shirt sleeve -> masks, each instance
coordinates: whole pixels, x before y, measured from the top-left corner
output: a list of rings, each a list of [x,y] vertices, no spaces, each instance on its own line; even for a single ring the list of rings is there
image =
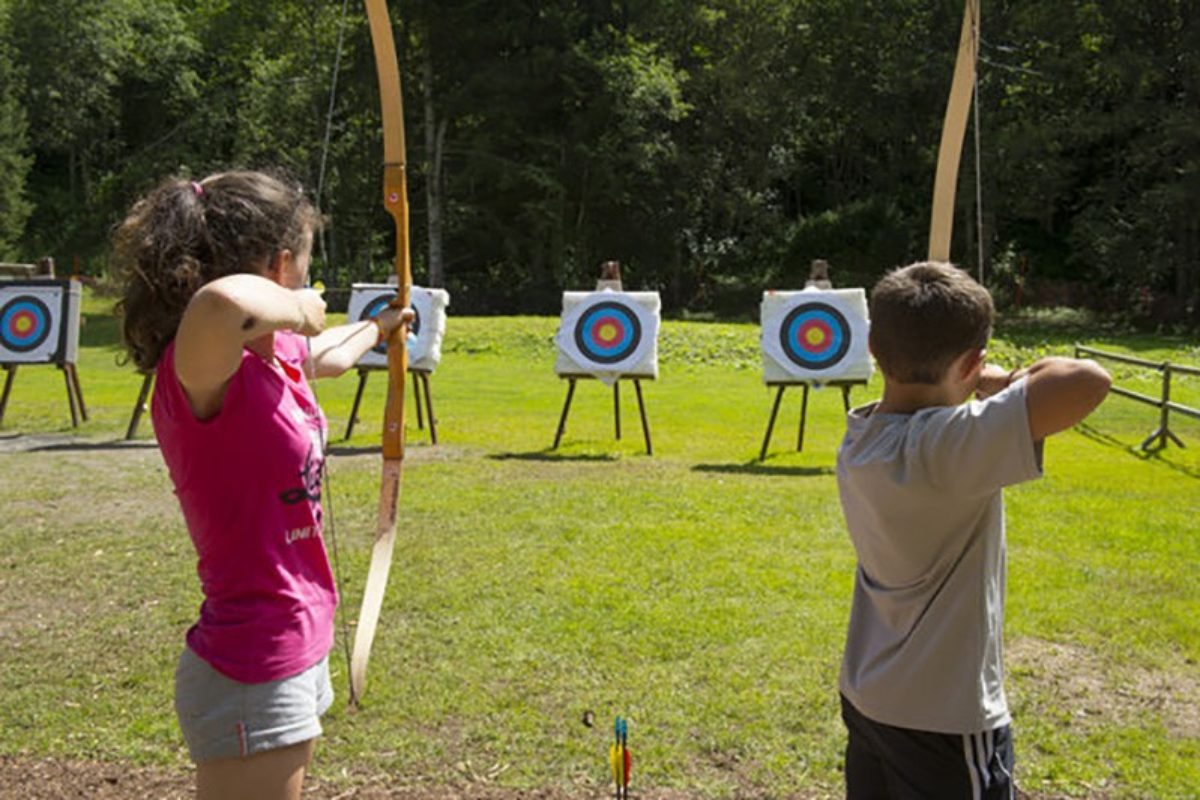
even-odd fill
[[[1032,440],[1027,412],[1025,380],[1021,379],[999,393],[983,401],[975,401],[950,409],[940,409],[924,417],[917,436],[909,444],[920,449],[916,456],[923,465],[932,485],[956,493],[983,494],[1042,476],[1042,446]]]

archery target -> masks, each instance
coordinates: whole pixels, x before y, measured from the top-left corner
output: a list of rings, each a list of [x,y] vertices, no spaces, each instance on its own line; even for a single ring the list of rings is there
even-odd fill
[[[35,279],[26,281],[7,281],[0,283],[0,363],[73,363],[77,352],[79,324],[79,282],[67,280]]]
[[[564,308],[557,337],[559,353],[556,369],[557,374],[591,374],[609,383],[624,375],[635,377],[657,377],[657,342],[660,302],[657,292],[623,292],[601,291],[589,293],[571,292],[564,293]]]
[[[590,306],[578,318],[573,328],[573,340],[578,350],[587,359],[598,364],[611,365],[625,361],[638,352],[643,339],[642,325],[637,314],[627,304],[616,301],[604,301]]]
[[[414,312],[415,318],[408,331],[407,344],[410,369],[433,370],[440,360],[440,349],[445,330],[445,309],[449,304],[449,295],[445,290],[424,288],[413,286],[410,295],[410,306]],[[353,321],[371,319],[388,306],[397,293],[396,287],[389,284],[353,284],[348,310],[348,320]],[[385,342],[371,349],[358,362],[359,367],[387,368],[387,348]]]
[[[764,377],[767,382],[855,380],[869,379],[872,367],[866,340],[869,329],[865,293],[862,289],[830,290],[809,289],[799,292],[768,292],[764,294],[762,309],[762,346],[764,358]]]
[[[15,352],[24,353],[36,349],[49,337],[53,322],[50,310],[41,299],[31,296],[12,298],[0,308],[0,338],[6,348]]]

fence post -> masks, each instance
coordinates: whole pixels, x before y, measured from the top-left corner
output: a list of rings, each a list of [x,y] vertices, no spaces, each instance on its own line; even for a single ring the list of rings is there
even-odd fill
[[[1163,374],[1162,383],[1162,395],[1160,409],[1160,420],[1158,428],[1141,444],[1141,450],[1149,450],[1152,442],[1158,440],[1157,449],[1165,448],[1168,438],[1180,447],[1184,447],[1182,442],[1169,428],[1170,398],[1172,364],[1164,362],[1160,368]]]

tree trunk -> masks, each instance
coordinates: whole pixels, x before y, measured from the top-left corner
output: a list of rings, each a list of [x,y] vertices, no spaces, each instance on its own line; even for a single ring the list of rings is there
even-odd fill
[[[426,158],[426,176],[425,187],[427,211],[428,263],[428,283],[430,287],[440,288],[444,286],[443,221],[443,206],[444,200],[442,174],[446,120],[437,120],[434,107],[433,86],[434,72],[432,54],[427,40],[423,59],[424,131]]]

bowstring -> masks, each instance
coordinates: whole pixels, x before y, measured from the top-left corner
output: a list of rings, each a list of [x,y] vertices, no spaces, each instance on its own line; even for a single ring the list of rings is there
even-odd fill
[[[973,115],[974,161],[977,261],[978,281],[981,286],[985,285],[984,262],[984,249],[983,208],[980,113],[980,78],[979,71],[981,38],[980,21],[972,5],[971,10],[973,73],[974,82],[973,93]]]
[[[327,417],[323,439],[323,455],[321,473],[323,520],[323,530],[328,532],[329,551],[332,557],[335,585],[338,590],[338,601],[335,612],[335,625],[342,641],[343,654],[346,660],[347,674],[349,674],[351,656],[349,626],[344,608],[344,597],[341,588],[345,582],[341,563],[335,522],[332,472],[330,468],[329,429]],[[306,336],[306,344],[309,362],[312,366],[313,376],[310,386],[314,400],[324,416],[324,411],[316,388],[317,380],[315,362],[312,357],[311,338]]]
[[[348,676],[350,671],[351,659],[350,633],[341,588],[345,584],[336,532],[332,473],[330,466],[328,419],[326,419],[321,477],[324,518],[328,523],[325,527],[329,534],[330,553],[332,557],[335,583],[339,595],[335,615],[335,625],[340,635]],[[331,141],[331,134],[338,79],[343,46],[348,0],[343,0],[339,21],[335,54],[331,74],[331,83],[316,190],[314,200],[320,210],[327,164]],[[307,356],[313,370],[313,379],[309,384],[317,405],[321,406],[316,386],[317,381],[315,363],[312,358],[311,337],[306,337]],[[320,242],[322,260],[327,271],[330,269],[324,229],[322,228]],[[311,269],[307,278],[307,284],[311,289]]]
[[[347,12],[348,0],[343,0],[339,21],[334,58],[331,72],[330,93],[326,116],[317,181],[315,201],[319,209],[322,201],[329,152],[331,147],[331,136],[341,58],[343,50],[345,23]],[[325,233],[323,227],[320,238],[321,255],[327,271],[329,264]]]

